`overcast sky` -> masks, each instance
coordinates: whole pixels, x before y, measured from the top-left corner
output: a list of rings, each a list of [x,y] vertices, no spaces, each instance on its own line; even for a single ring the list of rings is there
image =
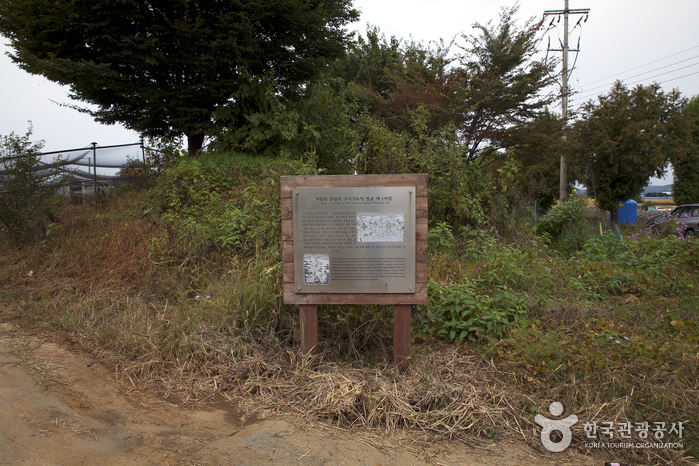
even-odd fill
[[[667,91],[677,87],[687,98],[699,94],[699,35],[696,31],[696,23],[699,16],[699,0],[570,0],[569,9],[590,9],[588,20],[575,28],[580,15],[570,15],[570,48],[576,49],[580,43],[580,53],[570,52],[569,65],[575,65],[568,82],[576,94],[569,100],[572,109],[601,93],[607,93],[617,78],[629,86],[657,81]],[[25,133],[30,119],[34,124],[34,140],[45,139],[45,152],[88,146],[93,141],[102,146],[138,142],[139,135],[120,126],[107,126],[95,123],[89,116],[57,104],[71,103],[66,89],[39,77],[30,75],[18,69],[7,56],[7,39],[0,37],[0,134]],[[484,24],[491,20],[497,21],[501,5],[512,6],[514,2],[475,0],[355,0],[354,5],[361,13],[360,21],[350,27],[364,33],[368,24],[379,27],[385,35],[427,43],[442,38],[447,42],[460,34],[475,34],[472,24],[478,22]],[[563,10],[565,0],[524,0],[517,16],[520,24],[531,17],[541,18],[545,10]],[[551,48],[561,48],[558,41],[563,39],[563,20],[543,38],[541,46],[545,51],[550,36]],[[561,52],[551,52],[559,57]]]

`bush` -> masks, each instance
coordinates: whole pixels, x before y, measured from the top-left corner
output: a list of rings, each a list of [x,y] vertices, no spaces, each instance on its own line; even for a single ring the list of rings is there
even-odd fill
[[[456,284],[452,284],[444,286],[431,282],[429,286],[429,294],[428,319],[423,326],[423,331],[433,334],[438,338],[452,340],[462,340],[467,339],[473,341],[488,336],[492,336],[499,340],[505,337],[507,331],[511,324],[517,322],[526,315],[529,309],[528,298],[517,295],[508,286],[498,286],[491,292],[486,294],[486,290],[479,289],[479,279],[472,279]]]
[[[594,299],[601,299],[608,295],[618,295],[628,293],[651,296],[682,296],[693,292],[691,282],[686,279],[697,269],[697,258],[699,254],[699,243],[675,237],[659,238],[655,235],[634,234],[626,237],[621,242],[615,234],[609,233],[602,236],[590,236],[579,250],[573,254],[569,261],[573,267],[573,274],[569,279],[570,286]]]
[[[156,183],[159,176],[167,169],[173,166],[188,155],[185,149],[181,149],[182,143],[181,139],[167,140],[169,139],[150,139],[144,148],[145,156],[145,160],[129,158],[117,174],[122,180],[130,185],[140,188],[147,188],[151,187]]]
[[[194,159],[187,158],[165,171],[149,194],[146,204],[146,212],[153,214],[166,226],[164,235],[157,239],[156,252],[157,260],[181,260],[185,258],[215,258],[216,254],[240,255],[249,256],[261,253],[275,255],[279,254],[280,233],[280,177],[284,175],[314,174],[314,168],[300,162],[275,158],[255,157],[233,153],[206,153]]]
[[[586,235],[585,231],[586,227],[585,217],[587,201],[584,198],[576,197],[570,199],[562,205],[553,207],[540,221],[536,228],[537,233],[548,236],[554,246],[564,253],[571,253],[580,249],[585,242]]]
[[[58,189],[65,181],[65,176],[61,175],[60,164],[44,165],[39,158],[44,141],[30,142],[32,127],[30,126],[25,136],[17,136],[14,132],[7,136],[2,136],[0,140],[0,223],[9,234],[16,244],[22,244],[32,237],[38,229],[45,233],[46,229],[45,219],[52,218],[56,207],[59,202]]]

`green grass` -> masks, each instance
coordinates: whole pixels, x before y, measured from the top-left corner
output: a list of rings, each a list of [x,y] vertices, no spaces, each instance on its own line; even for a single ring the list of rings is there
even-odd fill
[[[50,236],[20,250],[6,247],[0,260],[2,304],[51,323],[56,329],[71,333],[87,345],[109,353],[112,362],[130,376],[163,389],[179,379],[222,381],[234,376],[237,382],[264,371],[261,365],[242,363],[269,349],[283,355],[295,353],[299,343],[297,308],[281,304],[279,176],[314,171],[299,162],[253,158],[234,154],[211,154],[173,166],[150,191],[124,192],[105,202],[97,215],[88,208],[66,212]],[[699,242],[652,235],[640,228],[622,229],[622,238],[595,235],[598,219],[560,214],[556,224],[584,222],[586,234],[569,238],[560,231],[555,241],[519,224],[516,242],[497,232],[434,224],[429,237],[430,303],[415,310],[413,331],[415,352],[421,358],[446,344],[473,355],[490,358],[508,381],[509,389],[527,398],[515,415],[532,424],[535,412],[547,412],[549,402],[560,401],[583,421],[685,422],[684,443],[688,454],[699,457],[699,305]],[[374,370],[390,363],[392,322],[391,308],[372,306],[321,307],[320,335],[324,361]],[[426,385],[441,374],[425,374]],[[28,269],[37,272],[27,279]]]

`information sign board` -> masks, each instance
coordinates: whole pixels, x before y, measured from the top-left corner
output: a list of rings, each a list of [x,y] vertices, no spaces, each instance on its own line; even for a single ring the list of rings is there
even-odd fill
[[[415,287],[415,187],[295,188],[293,194],[294,270],[296,290],[300,293],[414,293]]]
[[[282,243],[284,302],[290,304],[378,304],[400,305],[427,304],[427,220],[428,188],[426,175],[341,175],[319,176],[285,176],[281,178],[282,214]]]
[[[428,178],[423,174],[388,175],[284,176],[281,180],[283,301],[287,304],[299,304],[301,352],[306,353],[314,350],[318,343],[318,304],[373,304],[394,305],[394,363],[402,370],[406,368],[410,353],[411,305],[427,304]]]

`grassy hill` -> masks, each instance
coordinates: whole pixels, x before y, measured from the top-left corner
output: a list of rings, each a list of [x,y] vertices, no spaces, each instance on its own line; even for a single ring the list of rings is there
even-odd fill
[[[662,459],[676,464],[694,464],[685,455],[699,455],[699,379],[698,242],[657,236],[638,228],[600,236],[598,222],[604,221],[581,203],[571,202],[547,215],[537,227],[520,218],[510,232],[436,223],[429,230],[430,303],[413,311],[413,356],[405,373],[398,373],[391,363],[392,309],[378,306],[322,306],[319,314],[319,353],[310,357],[299,353],[298,309],[282,304],[281,249],[279,177],[288,174],[314,174],[313,167],[303,163],[226,154],[207,154],[171,167],[149,189],[122,191],[105,200],[96,213],[92,206],[67,208],[44,237],[19,250],[4,241],[0,265],[0,304],[46,322],[97,353],[121,375],[182,402],[205,399],[215,393],[239,399],[240,408],[249,412],[262,409],[297,413],[342,426],[359,425],[382,430],[402,429],[416,437],[501,439],[516,435],[541,449],[535,414],[549,415],[549,404],[556,400],[577,417],[573,447],[584,451],[591,423],[667,423],[663,441],[684,443],[683,449],[621,449],[614,456],[649,463]],[[669,429],[683,422],[682,438]],[[641,431],[631,430],[632,441],[642,441]]]

